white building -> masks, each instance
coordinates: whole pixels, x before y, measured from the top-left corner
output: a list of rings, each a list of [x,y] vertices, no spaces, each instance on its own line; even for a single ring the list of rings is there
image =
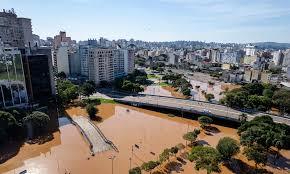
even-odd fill
[[[71,74],[70,73],[69,64],[68,51],[68,47],[66,46],[62,46],[58,48],[53,51],[54,62],[55,72],[56,73],[64,72],[67,75]]]
[[[252,56],[256,55],[257,51],[255,46],[251,45],[247,45],[244,50],[246,54],[246,56]]]
[[[96,84],[100,84],[100,82],[105,81],[110,82],[114,80],[114,56],[113,54],[114,50],[112,49],[106,49],[92,48],[94,49],[90,49],[89,54],[88,64],[89,70],[89,80],[91,80],[95,82]]]
[[[178,56],[171,52],[167,54],[168,58],[168,63],[172,65],[176,65],[178,62]]]
[[[275,66],[281,66],[283,62],[283,54],[281,50],[277,51],[276,50],[273,54],[273,61]]]
[[[287,67],[287,78],[290,82],[290,67]]]
[[[290,66],[290,49],[287,49],[284,53],[283,66],[287,67]]]
[[[240,63],[240,59],[237,52],[233,52],[225,50],[225,52],[221,53],[221,62],[223,63],[234,64],[238,64]]]
[[[210,50],[211,54],[210,53],[211,57],[211,62],[214,63],[220,63],[221,61],[221,54],[219,50],[217,49],[214,49]]]

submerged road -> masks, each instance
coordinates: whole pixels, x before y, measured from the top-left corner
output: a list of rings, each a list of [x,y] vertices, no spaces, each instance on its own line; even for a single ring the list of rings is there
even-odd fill
[[[117,101],[125,103],[141,105],[146,106],[150,106],[169,109],[181,110],[189,112],[195,113],[223,118],[232,120],[237,121],[239,120],[241,115],[244,112],[227,107],[227,106],[210,103],[192,100],[187,100],[169,97],[165,97],[148,95],[140,95],[136,96],[126,96],[114,98]],[[280,123],[284,123],[288,125],[290,125],[290,120],[289,118],[270,115],[273,119],[275,122]],[[269,114],[262,113],[254,114],[250,114],[246,113],[249,121],[250,120],[251,120],[257,116],[265,115],[269,115]]]
[[[79,126],[81,130],[84,135],[88,140],[90,142],[91,148],[92,153],[96,153],[106,151],[112,149],[112,143],[106,139],[106,138],[102,133],[99,128],[98,128],[85,117],[81,116],[75,116],[71,118],[73,119],[73,121]]]

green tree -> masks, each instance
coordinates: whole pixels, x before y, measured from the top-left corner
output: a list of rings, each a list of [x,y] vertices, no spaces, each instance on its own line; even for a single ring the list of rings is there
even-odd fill
[[[280,89],[276,91],[275,91],[273,96],[272,98],[273,102],[279,109],[281,113],[288,112],[289,114],[290,110],[290,90],[284,89]]]
[[[230,160],[232,157],[240,152],[240,146],[237,141],[229,137],[225,137],[220,139],[216,147],[221,156],[224,160]]]
[[[5,140],[9,137],[11,132],[10,132],[12,128],[16,125],[17,125],[16,119],[15,119],[13,115],[8,112],[0,111],[0,144],[1,142],[5,142]]]
[[[141,168],[140,167],[136,167],[134,168],[133,168],[129,170],[129,174],[141,174]]]
[[[200,130],[199,129],[195,129],[193,132],[189,132],[183,135],[183,139],[190,142],[192,145],[196,140],[197,138],[200,133]]]
[[[167,160],[169,160],[171,150],[170,152],[170,149],[167,148],[165,149],[164,150],[159,156],[159,160],[161,163]]]
[[[90,119],[94,119],[96,114],[98,111],[94,104],[89,104],[86,106],[86,110],[90,118]]]
[[[193,147],[189,155],[188,159],[191,161],[195,161],[195,169],[197,170],[204,169],[208,172],[206,173],[209,174],[213,172],[220,172],[220,168],[219,167],[221,160],[221,158],[219,152],[215,149],[211,147],[205,146],[197,146]]]
[[[215,98],[213,94],[208,93],[208,94],[205,95],[205,97],[207,101],[210,101]]]
[[[248,147],[247,146],[244,150],[244,153],[246,156],[248,160],[252,160],[255,162],[255,166],[257,169],[257,165],[261,165],[259,164],[265,165],[267,161],[267,154],[266,150],[260,145],[254,144],[252,146]]]
[[[57,85],[58,97],[60,106],[64,105],[62,104],[67,104],[72,100],[77,98],[78,96],[78,90],[79,92],[78,86],[71,83],[70,81],[66,80],[59,80],[57,81]]]
[[[61,72],[57,74],[56,73],[56,77],[62,79],[62,80],[67,78],[66,74],[62,71],[63,72]]]
[[[272,98],[273,94],[274,96],[274,91],[270,89],[264,89],[263,92],[263,96],[268,98]]]
[[[24,122],[27,126],[31,125],[33,129],[33,135],[38,135],[44,131],[47,127],[48,123],[49,123],[50,119],[48,115],[42,112],[36,111],[35,111],[23,118],[23,124]]]
[[[182,94],[186,96],[190,96],[191,94],[191,90],[189,88],[185,87],[184,86],[181,90]]]
[[[201,124],[201,128],[204,129],[208,126],[211,126],[209,125],[213,122],[212,118],[206,116],[202,116],[198,118],[199,123]]]
[[[147,171],[148,172],[152,170],[160,164],[159,162],[151,161],[147,162],[144,162],[141,167],[141,169]]]
[[[96,90],[96,89],[95,85],[90,82],[85,82],[80,88],[81,94],[87,97],[88,97],[93,94]]]
[[[176,155],[177,154],[179,150],[178,147],[175,146],[170,148],[170,153]]]

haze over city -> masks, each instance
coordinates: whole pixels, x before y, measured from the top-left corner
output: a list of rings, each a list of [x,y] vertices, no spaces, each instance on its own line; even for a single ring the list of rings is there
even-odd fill
[[[33,32],[37,34],[42,38],[55,35],[60,30],[67,31],[75,40],[85,40],[88,38],[95,38],[104,37],[111,40],[115,39],[130,39],[150,41],[196,40],[210,42],[226,42],[245,43],[271,41],[276,42],[290,42],[290,1],[278,0],[251,1],[239,0],[234,1],[226,0],[205,0],[201,1],[195,0],[138,0],[134,1],[128,0],[117,1],[113,0],[51,0],[47,1],[31,0],[26,1],[18,0],[0,0],[1,8],[9,9],[14,8],[19,16],[25,16],[32,19],[33,28]]]

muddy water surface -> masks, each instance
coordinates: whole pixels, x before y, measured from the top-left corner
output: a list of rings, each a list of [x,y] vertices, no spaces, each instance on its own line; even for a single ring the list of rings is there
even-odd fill
[[[57,132],[54,140],[43,145],[25,146],[21,149],[17,156],[0,165],[0,173],[6,172],[13,174],[15,169],[15,173],[26,170],[30,173],[53,174],[69,172],[72,174],[86,173],[111,174],[113,169],[114,174],[127,174],[130,167],[140,166],[144,161],[157,160],[159,153],[165,149],[176,145],[179,143],[187,143],[182,139],[182,135],[187,132],[199,127],[198,122],[177,117],[169,117],[168,115],[143,109],[121,105],[105,104],[98,107],[100,111],[98,115],[102,117],[103,121],[99,123],[95,122],[103,132],[105,136],[115,144],[119,152],[112,150],[97,154],[93,158],[90,154],[88,144],[84,140],[76,127],[66,120],[62,120],[59,134]],[[236,129],[213,125],[217,130],[211,137],[202,133],[198,139],[204,143],[214,147],[218,142],[220,137],[229,136],[238,139],[238,137]],[[191,174],[194,173],[207,173],[204,171],[195,171],[192,163],[187,162],[179,173]],[[73,108],[67,111],[68,115],[87,114],[81,108]],[[274,173],[287,173],[285,170],[266,167]],[[226,168],[222,166],[222,173],[233,173]],[[289,157],[289,151],[283,151],[283,155]],[[59,142],[54,145],[47,145],[54,142]],[[36,155],[31,155],[33,151],[37,151]],[[248,163],[241,155],[240,158],[244,160]],[[41,151],[42,147],[46,150]]]

